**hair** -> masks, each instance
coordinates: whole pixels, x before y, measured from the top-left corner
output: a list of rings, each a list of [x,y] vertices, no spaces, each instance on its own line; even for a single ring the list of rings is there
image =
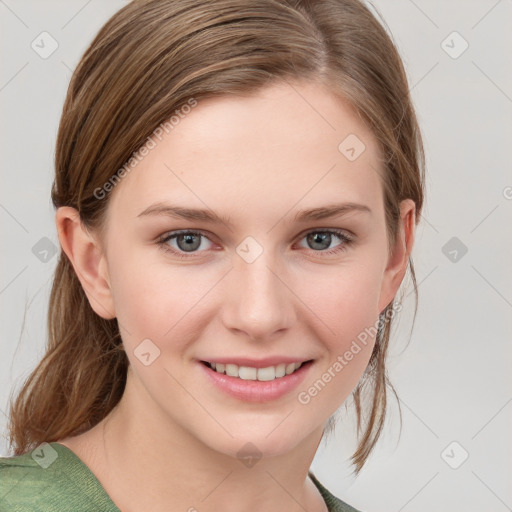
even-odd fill
[[[101,230],[110,194],[99,200],[95,191],[116,176],[116,172],[137,151],[153,131],[189,100],[226,95],[248,95],[277,82],[308,81],[320,84],[347,101],[376,138],[384,156],[382,176],[386,226],[390,248],[396,239],[400,222],[400,201],[409,198],[415,202],[415,223],[419,222],[424,192],[424,155],[421,136],[410,95],[403,63],[391,37],[368,8],[358,0],[134,0],[113,15],[100,30],[81,59],[70,81],[57,135],[55,162],[56,172],[51,194],[54,207],[68,206],[76,208],[86,229]],[[66,253],[61,250],[53,281],[48,309],[48,340],[45,355],[23,384],[16,398],[10,398],[9,442],[16,456],[45,443],[86,432],[109,414],[123,395],[129,362],[123,347],[116,319],[104,320],[93,311]],[[392,301],[379,316],[386,319],[379,329],[367,368],[352,394],[355,404],[359,444],[351,459],[358,474],[381,434],[385,418],[389,383],[386,371],[386,357],[390,335]],[[413,279],[417,307],[418,291],[411,257],[407,263]],[[369,409],[364,420],[363,405]]]

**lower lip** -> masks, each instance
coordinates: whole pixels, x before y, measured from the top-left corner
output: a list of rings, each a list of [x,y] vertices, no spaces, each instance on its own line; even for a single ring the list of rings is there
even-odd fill
[[[289,393],[298,386],[304,379],[312,364],[312,360],[303,364],[300,368],[289,375],[269,381],[245,380],[216,372],[201,362],[198,363],[207,377],[219,389],[231,396],[241,400],[252,402],[264,402],[277,399]]]

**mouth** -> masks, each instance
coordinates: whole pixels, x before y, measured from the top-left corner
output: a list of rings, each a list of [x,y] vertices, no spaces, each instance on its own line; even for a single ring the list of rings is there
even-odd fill
[[[293,358],[279,358],[263,360],[236,359],[230,358],[214,361],[198,360],[198,366],[209,384],[213,384],[213,388],[238,400],[246,402],[268,402],[289,396],[305,379],[314,363],[314,359],[293,361]]]
[[[263,367],[256,367],[245,365],[239,365],[231,363],[226,364],[212,361],[201,361],[202,364],[219,374],[227,375],[229,377],[250,381],[263,381],[267,382],[281,379],[293,374],[301,368],[312,363],[312,359],[309,360],[285,363]]]

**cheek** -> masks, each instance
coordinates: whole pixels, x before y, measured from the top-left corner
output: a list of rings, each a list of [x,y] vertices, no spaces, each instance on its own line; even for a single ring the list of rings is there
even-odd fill
[[[125,343],[133,347],[144,339],[149,338],[161,347],[165,346],[169,339],[173,340],[172,347],[176,350],[183,348],[198,329],[198,319],[204,317],[204,308],[207,303],[206,295],[218,280],[218,276],[209,277],[210,273],[199,270],[193,266],[169,264],[162,260],[162,255],[155,252],[149,257],[141,251],[140,257],[133,253],[127,257],[114,259],[118,256],[113,253],[111,258],[117,262],[110,274],[116,314],[119,324],[124,326],[123,339]]]
[[[382,280],[381,266],[376,261],[362,261],[356,262],[351,262],[323,274],[317,274],[309,279],[304,279],[301,284],[301,294],[305,301],[322,320],[330,333],[332,340],[329,344],[336,348],[356,336],[365,328],[374,324],[378,318],[379,312],[378,305]]]
[[[307,405],[311,414],[324,414],[327,410],[331,415],[343,403],[356,386],[365,370],[372,353],[377,335],[379,314],[378,305],[381,280],[381,273],[379,265],[359,264],[346,267],[334,277],[319,281],[323,292],[310,295],[309,299],[314,306],[315,313],[324,321],[326,327],[316,333],[326,351],[325,357],[321,359],[317,372],[301,388],[297,396],[298,403]]]

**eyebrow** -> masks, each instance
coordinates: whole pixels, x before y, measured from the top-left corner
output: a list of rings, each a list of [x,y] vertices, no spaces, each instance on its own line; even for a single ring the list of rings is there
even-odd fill
[[[216,224],[232,225],[231,218],[219,215],[211,210],[201,209],[193,209],[162,203],[155,203],[147,208],[138,215],[138,217],[157,215],[162,215],[174,218],[180,219],[200,221]],[[293,221],[298,222],[305,222],[343,216],[353,212],[372,213],[371,209],[366,205],[350,202],[345,203],[328,205],[300,211],[294,216]]]

